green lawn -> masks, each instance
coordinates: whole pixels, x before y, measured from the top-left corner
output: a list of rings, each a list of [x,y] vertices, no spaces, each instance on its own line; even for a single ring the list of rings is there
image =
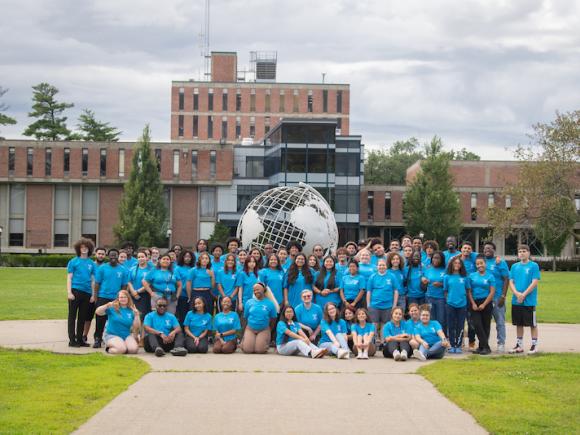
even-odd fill
[[[148,365],[138,358],[122,357],[109,357],[103,354],[77,355],[62,355],[41,351],[24,351],[0,349],[0,365],[2,372],[0,379],[0,433],[70,433],[86,421],[116,396],[149,371]]]
[[[490,358],[474,357],[459,360],[447,359],[423,367],[418,371],[437,387],[439,391],[472,415],[485,429],[494,434],[539,433],[580,434],[580,354],[542,354],[534,357],[507,357]]]
[[[66,318],[67,311],[66,292],[66,271],[62,269],[0,268],[0,320],[31,319],[61,319]],[[580,311],[576,308],[580,306],[580,272],[543,272],[539,290],[538,320],[542,323],[580,323]]]

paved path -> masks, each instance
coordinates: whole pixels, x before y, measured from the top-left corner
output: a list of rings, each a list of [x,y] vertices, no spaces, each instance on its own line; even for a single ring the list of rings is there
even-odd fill
[[[189,355],[183,358],[170,356],[159,358],[142,353],[137,356],[151,364],[152,371],[111,402],[78,430],[82,434],[109,432],[142,434],[157,433],[173,434],[196,432],[210,434],[234,433],[243,434],[298,434],[310,432],[334,434],[350,431],[376,431],[378,427],[389,432],[389,421],[406,422],[416,421],[419,412],[422,418],[412,428],[413,432],[426,434],[485,433],[472,417],[445,398],[428,382],[414,373],[423,363],[414,360],[404,363],[396,363],[380,356],[364,361],[329,358],[314,360],[298,357],[282,357],[275,355],[243,355],[239,353],[232,355]],[[63,353],[93,353],[93,349],[72,349],[67,346],[65,321],[59,320],[39,321],[0,321],[0,346],[43,349]],[[580,352],[580,325],[554,325],[542,324],[540,328],[542,350],[554,352]],[[127,421],[122,431],[113,422]],[[223,418],[219,410],[227,409],[227,419]],[[508,344],[513,343],[513,337],[508,335]]]

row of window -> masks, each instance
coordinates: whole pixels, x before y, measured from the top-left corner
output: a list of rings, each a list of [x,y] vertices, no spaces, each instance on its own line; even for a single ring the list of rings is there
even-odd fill
[[[210,139],[214,138],[216,117],[214,116],[201,117],[206,123],[207,138]],[[192,117],[192,137],[197,139],[200,135],[200,118],[197,114]],[[228,119],[226,116],[222,116],[221,121],[221,129],[219,138],[228,138]],[[178,137],[184,137],[185,115],[178,115]],[[235,137],[241,139],[242,135],[241,118],[236,116],[235,125]],[[249,135],[252,139],[256,137],[256,126],[255,117],[250,117],[249,131]],[[266,117],[264,121],[264,135],[270,131],[270,126],[271,122],[270,117]]]
[[[272,111],[271,102],[271,90],[267,88],[264,97],[264,111],[267,113]],[[292,92],[292,112],[299,113],[299,90],[297,89]],[[228,111],[228,107],[229,89],[223,89],[221,100],[221,111]],[[279,99],[278,112],[285,113],[286,111],[285,102],[286,93],[283,89],[279,91]],[[207,106],[209,112],[214,111],[214,89],[209,87],[207,97]],[[336,94],[336,103],[337,113],[342,113],[343,107],[343,94],[342,90],[338,90]],[[239,112],[242,111],[242,98],[241,89],[237,89],[235,96],[235,110]],[[185,88],[181,87],[179,91],[178,109],[183,112],[185,105]],[[312,90],[308,90],[307,101],[307,112],[313,113],[314,99],[314,94]],[[192,96],[193,102],[193,111],[199,111],[199,88],[194,88]],[[256,89],[252,88],[250,91],[250,112],[256,112]],[[328,113],[328,90],[322,90],[322,112]]]

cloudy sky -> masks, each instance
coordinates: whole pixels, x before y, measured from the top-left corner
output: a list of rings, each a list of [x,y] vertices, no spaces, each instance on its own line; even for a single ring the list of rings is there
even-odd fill
[[[556,110],[566,111],[580,108],[580,2],[572,0],[484,0],[480,1],[302,0],[211,0],[210,50],[238,51],[240,65],[247,64],[250,50],[278,50],[278,80],[296,82],[319,82],[324,71],[328,82],[351,83],[351,133],[362,134],[364,143],[376,148],[413,135],[425,141],[437,133],[449,148],[467,147],[487,159],[511,158],[515,144],[526,143],[531,124],[552,119]],[[46,81],[60,89],[60,99],[76,104],[68,113],[73,126],[82,108],[95,110],[97,117],[122,129],[124,140],[135,140],[146,122],[151,124],[154,140],[169,141],[170,95],[171,80],[200,79],[201,65],[199,37],[203,19],[204,0],[1,0],[0,85],[10,90],[1,100],[10,106],[8,114],[18,119],[18,125],[2,127],[1,135],[18,139],[29,121],[32,85]]]

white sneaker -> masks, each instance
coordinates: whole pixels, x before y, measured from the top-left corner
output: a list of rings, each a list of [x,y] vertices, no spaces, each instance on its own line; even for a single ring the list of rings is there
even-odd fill
[[[369,358],[368,354],[368,350],[366,349],[361,353],[363,354],[362,359],[367,359]]]
[[[326,355],[327,351],[327,349],[320,349],[321,348],[311,351],[311,356],[313,359],[325,357],[323,356]]]
[[[426,361],[427,359],[426,357],[420,350],[416,349],[413,352],[413,356],[421,361]]]
[[[401,359],[401,354],[399,350],[395,350],[393,353],[393,359],[396,361],[400,361]]]
[[[347,358],[349,351],[348,351],[344,349],[339,349],[337,353],[337,358],[340,359],[347,359]]]
[[[357,359],[363,359],[363,352],[359,350],[357,350],[356,360]]]
[[[498,344],[497,348],[497,352],[500,353],[505,353],[505,345],[503,344]]]
[[[408,354],[406,350],[402,350],[404,351],[401,351],[400,358],[401,356],[401,361],[406,361],[408,358]]]
[[[526,353],[529,355],[533,355],[538,353],[539,352],[538,345],[536,344],[532,344],[530,350]]]

